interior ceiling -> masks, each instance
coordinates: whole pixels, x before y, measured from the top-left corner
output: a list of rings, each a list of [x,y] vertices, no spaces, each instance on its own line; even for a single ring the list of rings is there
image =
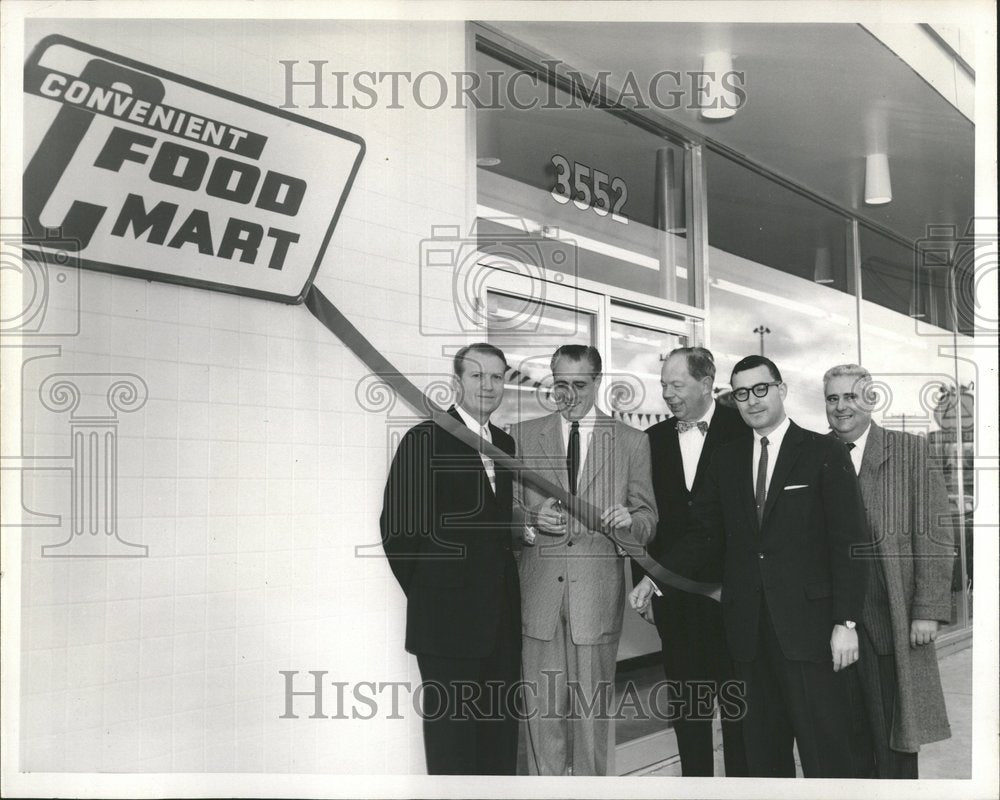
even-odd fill
[[[720,48],[733,54],[733,69],[745,73],[746,104],[730,120],[706,121],[694,109],[663,110],[661,114],[836,203],[913,240],[925,236],[928,225],[955,225],[963,232],[974,210],[974,125],[883,44],[858,24],[742,24],[543,22],[517,21],[486,23],[506,36],[591,77],[602,71],[610,72],[609,86],[622,86],[625,74],[631,70],[641,86],[648,86],[652,76],[666,69],[683,72],[702,70],[702,54]],[[864,156],[883,148],[888,152],[894,200],[883,207],[864,204]]]

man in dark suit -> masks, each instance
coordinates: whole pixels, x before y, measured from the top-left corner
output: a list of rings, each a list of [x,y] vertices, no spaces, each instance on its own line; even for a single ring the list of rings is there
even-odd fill
[[[666,567],[693,577],[705,566],[723,557],[722,600],[724,627],[738,677],[745,683],[746,711],[743,724],[749,775],[757,777],[794,777],[793,741],[796,745],[805,777],[854,777],[864,773],[853,738],[860,710],[854,663],[858,657],[856,621],[860,619],[867,578],[866,561],[852,557],[852,549],[867,537],[859,487],[846,448],[828,437],[798,427],[787,418],[783,405],[787,389],[775,364],[762,356],[748,356],[735,365],[731,378],[734,399],[754,436],[724,444],[714,453],[703,488],[695,499],[688,532],[663,558]]]
[[[660,515],[655,538],[648,547],[649,555],[658,561],[684,533],[694,497],[705,482],[710,456],[720,445],[751,435],[737,410],[719,405],[714,401],[715,362],[710,350],[699,347],[683,347],[673,350],[662,363],[661,382],[663,397],[673,416],[647,429],[651,449],[653,486]],[[662,653],[665,674],[683,693],[674,724],[683,776],[714,776],[713,722],[702,706],[702,686],[712,684],[712,704],[718,702],[718,687],[735,676],[726,644],[720,604],[709,598],[658,585],[633,562],[633,580],[637,583],[630,596],[631,606],[656,625],[663,646]],[[746,776],[747,768],[738,708],[722,701],[720,708],[726,776]],[[722,582],[722,561],[707,565],[694,577],[709,584]]]
[[[516,698],[511,696],[519,679],[521,630],[519,582],[512,552],[512,474],[429,420],[415,426],[404,435],[389,471],[380,523],[383,546],[393,572],[407,598],[406,649],[416,655],[423,682],[424,742],[428,774],[515,774],[517,754]],[[454,383],[458,400],[448,413],[485,439],[513,456],[514,441],[488,420],[502,400],[507,365],[503,352],[489,344],[474,344],[459,350],[454,359]]]
[[[872,540],[865,554],[871,561],[867,591],[859,623],[859,675],[867,716],[867,738],[874,749],[874,778],[917,779],[919,746],[951,736],[934,645],[940,623],[948,623],[951,615],[950,587],[953,558],[952,534],[944,523],[949,507],[941,473],[929,467],[926,441],[912,434],[884,429],[870,419],[875,401],[870,372],[857,364],[835,366],[824,375],[825,410],[834,436],[846,445],[858,475]]]

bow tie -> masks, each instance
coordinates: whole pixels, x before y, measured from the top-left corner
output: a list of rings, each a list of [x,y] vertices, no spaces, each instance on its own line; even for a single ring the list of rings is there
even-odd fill
[[[685,433],[696,428],[704,435],[706,435],[708,427],[708,423],[703,420],[696,422],[689,422],[678,419],[677,426],[678,433]]]

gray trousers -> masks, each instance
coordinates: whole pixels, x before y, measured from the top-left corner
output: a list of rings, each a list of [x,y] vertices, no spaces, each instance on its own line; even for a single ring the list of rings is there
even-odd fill
[[[618,641],[596,645],[577,645],[573,643],[568,604],[568,592],[564,591],[556,632],[552,640],[542,640],[527,636],[522,637],[523,680],[529,684],[524,690],[524,708],[527,715],[527,753],[529,775],[577,775],[600,776],[614,774],[614,726],[610,717],[614,710],[614,682]]]

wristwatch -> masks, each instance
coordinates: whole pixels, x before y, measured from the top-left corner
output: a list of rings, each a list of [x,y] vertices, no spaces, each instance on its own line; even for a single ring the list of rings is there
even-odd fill
[[[834,623],[845,627],[849,630],[854,630],[856,627],[856,622],[852,620],[841,620]]]

